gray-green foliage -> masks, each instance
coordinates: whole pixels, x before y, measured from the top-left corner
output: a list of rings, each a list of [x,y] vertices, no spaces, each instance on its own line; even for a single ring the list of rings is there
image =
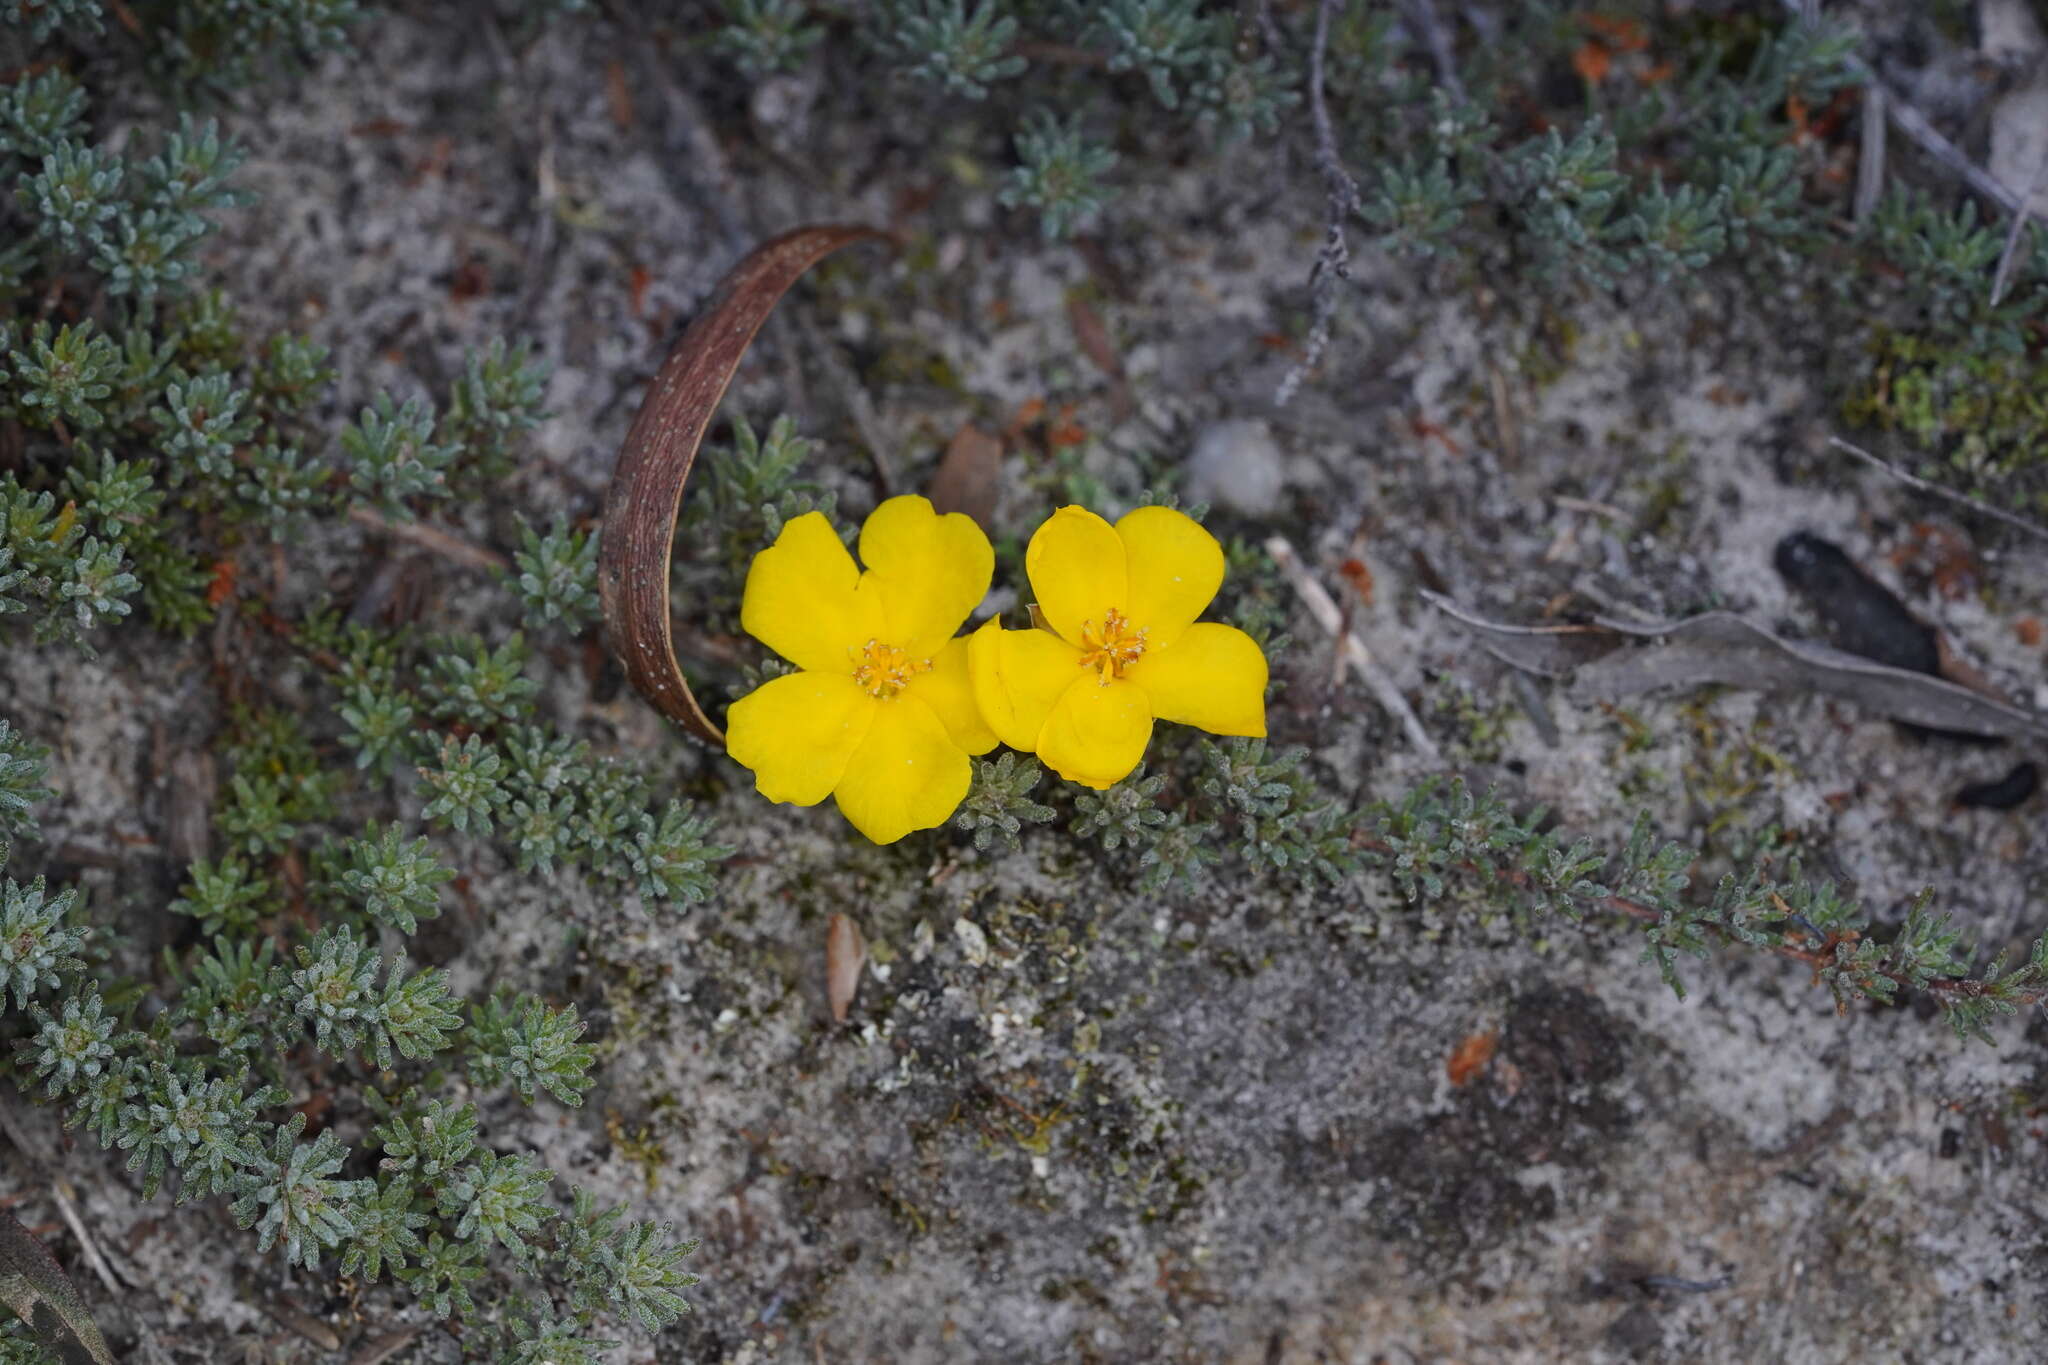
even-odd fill
[[[537,718],[537,664],[518,636],[447,643],[331,615],[267,615],[273,633],[236,607],[255,565],[294,567],[298,542],[336,534],[351,496],[395,518],[503,475],[543,416],[546,369],[526,343],[492,342],[472,354],[444,398],[368,394],[361,417],[339,429],[320,417],[334,375],[322,346],[285,334],[251,335],[232,300],[205,284],[202,253],[222,214],[248,201],[233,185],[242,150],[202,116],[176,113],[121,140],[99,140],[91,100],[70,72],[111,63],[0,61],[0,426],[14,433],[18,457],[0,475],[0,627],[25,639],[85,645],[128,618],[177,635],[218,621],[231,690],[260,699],[233,706],[213,748],[223,762],[211,828],[214,854],[187,867],[176,898],[187,930],[137,976],[94,947],[75,892],[40,880],[0,882],[0,1070],[124,1158],[149,1196],[218,1200],[290,1264],[398,1281],[440,1314],[472,1315],[476,1341],[535,1344],[599,1341],[588,1329],[599,1314],[647,1320],[650,1293],[674,1292],[687,1245],[661,1240],[639,1259],[605,1261],[594,1244],[573,1268],[548,1171],[438,1110],[421,1092],[459,1074],[487,1089],[577,1102],[589,1087],[593,1056],[575,1012],[526,994],[488,1003],[472,1018],[439,969],[392,945],[439,913],[455,869],[422,825],[502,838],[507,865],[571,865],[651,901],[694,902],[711,891],[723,851],[699,816]],[[195,0],[133,11],[149,27],[146,47],[182,102],[196,83],[224,87],[333,47],[356,7],[330,0]],[[541,621],[582,628],[594,615],[594,544],[587,532],[562,530],[525,547]],[[0,720],[0,862],[48,795],[46,752]],[[0,4],[0,56],[18,36],[61,40],[87,33],[93,6]],[[301,666],[332,685],[312,710],[282,708],[268,678]],[[468,1136],[420,1164],[402,1156],[437,1113]],[[310,1096],[334,1095],[350,1116],[317,1129],[290,1107]],[[376,1128],[354,1118],[364,1103],[388,1120]]]
[[[53,794],[43,783],[48,771],[48,750],[33,743],[5,718],[0,718],[0,867],[7,863],[12,838],[33,828],[31,806]]]
[[[715,37],[714,46],[746,76],[760,78],[796,68],[824,36],[823,26],[809,22],[809,7],[805,0],[724,0],[727,21]]]
[[[485,1147],[474,1107],[406,1089],[394,1103],[380,1097],[374,1075],[434,1079],[439,1065],[458,1058],[474,1087],[580,1103],[594,1058],[576,1014],[531,996],[495,995],[462,1015],[440,970],[412,971],[404,954],[385,955],[343,923],[316,930],[280,959],[271,940],[215,938],[210,946],[168,956],[167,1004],[148,1026],[130,1026],[107,1002],[103,985],[134,1001],[136,991],[88,966],[88,932],[76,923],[76,893],[0,882],[0,991],[22,1022],[7,1069],[109,1147],[125,1153],[148,1198],[167,1186],[179,1200],[220,1196],[262,1249],[309,1269],[332,1257],[348,1275],[396,1277],[442,1315],[479,1312],[476,1290],[491,1278],[526,1278],[569,1301],[569,1315],[549,1314],[539,1339],[560,1338],[607,1311],[659,1326],[687,1307],[678,1294],[692,1279],[677,1264],[694,1245],[594,1209],[580,1193],[568,1214],[548,1194],[552,1174],[525,1155]],[[433,890],[448,876],[423,845],[387,828],[314,863],[327,899],[386,905],[379,917],[394,927],[430,910]],[[308,1042],[330,1054],[323,1084],[336,1085],[352,1072],[385,1120],[364,1134],[365,1151],[383,1153],[376,1176],[333,1127],[309,1136],[303,1110],[281,1115],[293,1099],[285,1063]],[[245,930],[252,875],[234,855],[193,870],[186,908],[231,933]],[[479,1324],[514,1343],[532,1314]],[[264,747],[261,734],[246,734],[245,747]]]
[[[1045,776],[1043,768],[1032,758],[1007,751],[995,759],[977,761],[970,789],[953,820],[956,827],[972,836],[975,849],[987,851],[997,839],[1010,849],[1019,847],[1019,836],[1024,824],[1042,824],[1057,818],[1055,809],[1032,800],[1031,794]]]
[[[418,920],[432,920],[440,915],[439,889],[456,876],[455,870],[443,864],[426,838],[407,839],[404,826],[394,821],[379,832],[373,825],[360,838],[347,839],[339,854],[344,863],[336,880],[349,899],[373,919],[408,934],[415,932]]]
[[[1094,28],[1110,50],[1109,68],[1113,71],[1134,70],[1144,75],[1157,101],[1169,109],[1179,106],[1179,83],[1194,76],[1210,58],[1219,41],[1218,23],[1227,24],[1198,0],[1106,0],[1094,9]]]
[[[516,590],[524,606],[529,631],[556,624],[571,634],[580,633],[596,619],[599,607],[596,576],[596,538],[587,531],[558,523],[543,537],[520,518],[521,546],[514,554]]]
[[[449,411],[441,426],[441,437],[460,452],[462,470],[472,485],[485,488],[511,474],[521,434],[537,426],[547,415],[542,406],[548,368],[524,341],[509,347],[503,337],[495,337],[482,351],[474,351],[467,357],[464,374],[452,386]]]
[[[67,924],[66,915],[73,908],[77,894],[69,889],[51,893],[42,877],[25,886],[10,878],[0,882],[0,997],[11,993],[15,1010],[24,1010],[44,991],[58,986],[61,972],[76,971],[84,965],[77,955],[84,946],[85,934]]]
[[[1295,53],[1275,50],[1249,10],[1193,0],[1105,0],[1099,4],[1036,4],[1021,0],[885,0],[861,17],[861,34],[895,74],[941,95],[987,103],[992,87],[1009,82],[1049,95],[1021,125],[991,118],[991,126],[1015,143],[1019,164],[1002,187],[1003,202],[1037,210],[1043,236],[1059,239],[1102,208],[1115,158],[1108,148],[1080,135],[1082,125],[1109,126],[1138,112],[1148,124],[1189,129],[1209,137],[1273,136],[1299,98],[1300,68]],[[733,17],[718,41],[750,75],[796,61],[803,7],[791,0],[734,0]],[[1084,85],[1054,77],[1062,60],[1100,67],[1107,76]],[[1005,109],[1032,105],[1028,97],[1001,101]]]
[[[201,248],[221,213],[245,201],[228,183],[242,152],[211,123],[183,113],[161,136],[133,138],[120,152],[89,139],[87,93],[59,69],[0,85],[0,173],[12,176],[17,192],[0,200],[0,289],[92,298],[93,310],[0,309],[0,418],[28,429],[31,459],[0,483],[0,614],[20,615],[39,639],[79,642],[141,606],[157,626],[189,634],[214,613],[206,591],[210,576],[194,551],[203,527],[240,527],[265,519],[272,531],[315,509],[326,471],[299,451],[300,418],[325,377],[303,348],[273,343],[270,354],[297,371],[287,375],[250,357],[231,310],[216,293],[189,290]]]
[[[253,928],[269,908],[273,892],[268,879],[241,855],[230,853],[217,861],[200,860],[189,867],[187,886],[169,909],[198,919],[201,931],[207,938],[222,934],[238,935]]]
[[[1076,120],[1062,120],[1042,109],[1033,115],[1015,137],[1019,164],[1011,173],[998,198],[1005,204],[1038,210],[1042,235],[1050,240],[1067,236],[1079,223],[1097,213],[1105,200],[1101,177],[1116,164],[1115,152],[1085,137]]]
[[[2048,996],[2048,935],[2016,966],[2001,954],[1973,978],[1973,956],[1951,916],[1930,913],[1926,894],[1917,898],[1890,932],[1830,883],[1808,880],[1795,856],[1780,875],[1765,856],[1703,891],[1692,884],[1698,849],[1657,839],[1648,815],[1639,816],[1623,848],[1609,852],[1544,828],[1542,810],[1518,816],[1492,793],[1477,796],[1460,783],[1430,781],[1398,801],[1376,803],[1359,814],[1365,858],[1385,870],[1409,901],[1477,898],[1508,903],[1526,925],[1551,915],[1571,919],[1622,916],[1640,927],[1644,958],[1682,998],[1678,957],[1706,958],[1716,945],[1731,944],[1793,956],[1808,963],[1839,1004],[1861,999],[1889,1004],[1907,991],[1932,997],[1960,1038],[1990,1039],[1989,1022]]]
[[[351,485],[365,501],[396,517],[410,517],[414,500],[449,496],[446,472],[458,453],[456,446],[434,441],[435,417],[427,401],[414,396],[398,406],[388,394],[379,394],[374,405],[363,408],[355,424],[343,431],[339,442],[349,461]]]
[[[289,1121],[275,1126],[269,1145],[256,1151],[230,1210],[240,1226],[256,1228],[259,1252],[281,1243],[286,1262],[312,1268],[325,1250],[338,1245],[352,1230],[351,1206],[361,1198],[369,1182],[337,1177],[348,1154],[331,1130],[322,1130],[311,1143],[300,1140],[307,1122],[304,1113],[295,1113]]]
[[[708,478],[702,491],[693,500],[692,521],[715,528],[720,535],[726,563],[742,563],[756,551],[774,540],[788,520],[816,509],[829,517],[836,511],[836,497],[797,475],[814,444],[799,434],[794,418],[779,414],[763,434],[757,434],[744,415],[733,418],[732,444],[707,450]]]
[[[1113,852],[1126,845],[1134,847],[1167,822],[1168,814],[1157,806],[1157,799],[1167,782],[1164,774],[1147,777],[1143,763],[1128,776],[1100,791],[1080,791],[1075,798],[1077,817],[1071,829],[1077,837],[1098,839],[1105,850]]]
[[[350,766],[379,777],[405,764],[417,776],[422,818],[441,830],[497,837],[522,871],[547,873],[564,864],[637,891],[645,900],[671,905],[695,904],[713,893],[713,869],[731,850],[716,841],[704,819],[682,802],[654,803],[650,787],[634,770],[615,761],[594,759],[588,744],[533,721],[534,659],[518,633],[493,648],[478,639],[404,643],[321,618],[313,622],[306,641],[329,653],[343,743],[353,754]],[[432,862],[421,843],[408,855],[401,826],[390,826],[374,848],[355,840],[344,855],[354,870],[350,895],[365,896],[373,864],[393,869],[407,857]],[[386,898],[364,902],[372,916],[402,926],[401,903]],[[240,813],[230,824],[255,838],[263,824]],[[288,823],[292,812],[279,810],[274,818]]]
[[[439,398],[348,394],[363,415],[338,431],[317,419],[334,377],[321,346],[289,335],[252,336],[205,277],[210,235],[237,204],[238,147],[194,113],[102,140],[75,71],[107,71],[119,53],[0,64],[0,419],[23,447],[0,480],[0,625],[42,641],[86,641],[132,617],[187,635],[218,619],[231,657],[254,620],[290,639],[251,667],[300,666],[330,685],[308,710],[235,718],[214,829],[219,856],[192,864],[172,908],[190,918],[156,972],[121,976],[95,952],[74,890],[0,883],[0,986],[14,1078],[181,1200],[217,1196],[290,1262],[405,1283],[432,1313],[465,1317],[465,1343],[514,1361],[589,1359],[593,1316],[616,1312],[653,1331],[682,1312],[689,1244],[575,1194],[565,1212],[545,1171],[480,1130],[478,1106],[432,1094],[445,1077],[574,1105],[590,1090],[593,1052],[575,1008],[511,989],[468,1003],[392,943],[440,914],[458,865],[593,877],[615,898],[687,904],[710,894],[722,849],[695,811],[543,719],[545,668],[519,641],[442,643],[210,590],[311,533],[330,537],[352,496],[396,518],[425,515],[500,476],[541,417],[546,370],[526,343],[491,342]],[[1817,144],[1789,121],[1857,80],[1851,34],[1830,26],[1757,27],[1739,51],[1700,43],[1669,82],[1563,101],[1529,91],[1527,72],[1561,65],[1584,31],[1548,6],[1511,7],[1498,41],[1454,52],[1466,93],[1449,94],[1388,7],[1342,7],[1327,65],[1339,150],[1363,180],[1360,214],[1374,245],[1498,283],[1512,303],[1568,306],[1590,288],[1632,295],[1723,263],[1804,307],[1842,309],[1858,416],[1921,441],[1939,478],[2015,491],[2048,466],[2037,328],[2048,254],[2025,254],[2001,303],[1990,299],[2004,228],[1940,189],[1898,187],[1850,233]],[[1968,1034],[2048,991],[2048,947],[1976,976],[1960,928],[1925,903],[1877,915],[1789,865],[1757,863],[1711,887],[1693,885],[1697,856],[1640,821],[1623,847],[1599,850],[1453,784],[1355,808],[1299,754],[1251,740],[1160,742],[1151,767],[1102,793],[1045,785],[1036,762],[1010,754],[981,765],[955,825],[978,847],[1083,835],[1136,886],[1198,890],[1213,868],[1319,886],[1376,877],[1412,903],[1637,924],[1647,961],[1677,988],[1680,961],[1725,944],[1798,958],[1843,1001],[1928,995]],[[849,10],[791,0],[727,0],[713,45],[746,79],[844,61],[870,63],[827,89],[870,91],[873,56],[917,93],[950,100],[968,155],[1016,162],[996,191],[1056,238],[1092,219],[1119,232],[1109,194],[1189,139],[1276,135],[1297,100],[1310,6],[1221,6],[1185,0],[893,0]],[[760,435],[739,420],[689,502],[706,628],[730,627],[747,558],[831,494],[798,478],[807,444],[785,416]],[[236,85],[336,48],[359,13],[349,0],[195,0],[134,7],[168,91]],[[512,585],[531,629],[584,630],[596,617],[594,537],[563,519],[544,536],[523,528]],[[1219,611],[1277,653],[1289,600],[1255,547],[1236,541]],[[47,792],[45,754],[0,721],[0,861]],[[0,1],[0,42],[93,41],[104,25],[95,0]],[[285,1105],[319,1086],[345,1100],[313,1139]]]
[[[451,641],[432,659],[430,672],[424,680],[423,695],[436,719],[483,727],[522,720],[529,715],[538,685],[524,673],[529,659],[523,635],[515,632],[494,650],[478,638]]]
[[[692,905],[710,898],[716,886],[710,868],[733,851],[713,840],[708,823],[679,801],[670,800],[657,815],[642,811],[633,832],[628,856],[641,896],[650,901]]]
[[[1019,30],[1018,20],[994,0],[928,0],[881,0],[882,24],[876,31],[877,43],[903,73],[946,93],[977,100],[986,97],[989,85],[1018,75],[1027,63],[1011,51]]]
[[[499,993],[472,1007],[467,1034],[470,1074],[474,1083],[492,1089],[508,1084],[530,1105],[542,1089],[566,1105],[580,1105],[594,1051],[578,1041],[585,1029],[573,1008],[558,1011],[531,995],[519,997]]]

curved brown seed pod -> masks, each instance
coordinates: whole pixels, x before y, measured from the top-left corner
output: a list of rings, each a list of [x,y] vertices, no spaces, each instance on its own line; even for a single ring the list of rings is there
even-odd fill
[[[599,587],[606,637],[633,687],[663,713],[708,742],[723,744],[723,734],[702,710],[687,685],[673,651],[669,599],[671,550],[684,487],[705,431],[743,355],[778,300],[807,269],[842,246],[887,235],[866,226],[824,225],[794,229],[759,246],[728,273],[703,311],[676,344],[652,384],[623,445],[607,494],[599,552]]]

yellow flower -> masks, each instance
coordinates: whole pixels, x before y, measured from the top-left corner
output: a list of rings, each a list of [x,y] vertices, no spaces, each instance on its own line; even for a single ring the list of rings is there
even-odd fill
[[[969,686],[965,639],[953,635],[989,589],[993,552],[981,529],[964,514],[938,515],[923,497],[903,496],[884,501],[865,522],[859,539],[862,573],[823,514],[810,512],[788,522],[773,545],[755,556],[744,588],[742,627],[802,671],[769,681],[729,708],[727,742],[730,756],[755,773],[757,789],[770,800],[809,806],[832,794],[845,818],[877,844],[944,823],[970,786],[969,754],[985,753],[997,740],[977,712]]]
[[[1223,579],[1224,556],[1216,539],[1183,513],[1157,506],[1135,509],[1114,525],[1078,506],[1067,506],[1040,526],[1027,548],[1026,567],[1047,630],[1005,630],[993,619],[969,639],[974,698],[998,739],[1016,749],[1034,752],[1065,779],[1100,789],[1128,775],[1143,757],[1155,719],[1181,722],[1218,734],[1264,737],[1267,663],[1257,643],[1238,628],[1195,620],[1210,603]]]

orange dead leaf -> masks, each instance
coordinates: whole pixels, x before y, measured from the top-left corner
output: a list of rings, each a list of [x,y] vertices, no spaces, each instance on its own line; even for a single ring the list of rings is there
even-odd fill
[[[2029,647],[2039,647],[2044,637],[2043,625],[2038,617],[2028,616],[2019,619],[2014,624],[2015,637],[2023,644]]]
[[[646,297],[652,278],[651,273],[643,266],[637,264],[631,267],[629,278],[629,307],[632,316],[637,319],[644,317]]]
[[[208,606],[216,608],[234,594],[238,573],[238,563],[230,558],[224,558],[213,564],[211,580],[207,589],[205,599]]]
[[[1929,583],[1947,600],[1958,600],[1974,592],[1980,579],[1979,565],[1969,539],[1952,527],[1935,522],[1921,521],[1911,524],[1908,540],[1888,556],[1894,566]]]
[[[1574,69],[1587,84],[1597,84],[1605,79],[1611,67],[1611,54],[1608,48],[1600,42],[1588,40],[1575,50],[1571,60]]]
[[[1074,418],[1076,404],[1062,404],[1057,417],[1049,426],[1046,439],[1051,447],[1070,447],[1084,444],[1087,438],[1086,430]]]
[[[1649,36],[1646,28],[1633,18],[1593,14],[1579,16],[1583,26],[1597,35],[1615,50],[1624,53],[1643,51],[1649,46]]]
[[[1454,457],[1462,457],[1462,450],[1458,443],[1451,437],[1445,428],[1420,414],[1416,414],[1409,419],[1409,429],[1417,439],[1435,439],[1441,443],[1449,454]]]
[[[1452,1084],[1461,1087],[1487,1066],[1495,1054],[1499,1037],[1497,1028],[1470,1035],[1460,1042],[1446,1061],[1446,1073]]]
[[[1374,580],[1369,568],[1360,559],[1348,558],[1339,567],[1339,573],[1358,595],[1367,606],[1373,603]]]
[[[1810,128],[1808,108],[1804,101],[1796,95],[1787,95],[1785,106],[1786,117],[1793,127],[1789,140],[1796,144],[1803,144],[1813,139],[1813,134]]]
[[[610,117],[620,131],[628,131],[633,127],[635,120],[633,100],[627,82],[623,62],[614,58],[606,66],[605,81]]]

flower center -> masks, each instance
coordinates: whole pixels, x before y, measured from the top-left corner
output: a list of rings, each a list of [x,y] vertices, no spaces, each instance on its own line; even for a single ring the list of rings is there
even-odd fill
[[[912,659],[902,650],[871,639],[865,645],[854,669],[853,676],[857,684],[879,700],[892,698],[917,675],[932,670],[931,659]]]
[[[1113,679],[1121,678],[1125,669],[1143,655],[1146,649],[1147,628],[1136,628],[1115,608],[1106,611],[1100,630],[1091,618],[1082,623],[1082,654],[1079,661],[1081,666],[1094,668],[1098,675],[1098,685],[1105,685]]]

